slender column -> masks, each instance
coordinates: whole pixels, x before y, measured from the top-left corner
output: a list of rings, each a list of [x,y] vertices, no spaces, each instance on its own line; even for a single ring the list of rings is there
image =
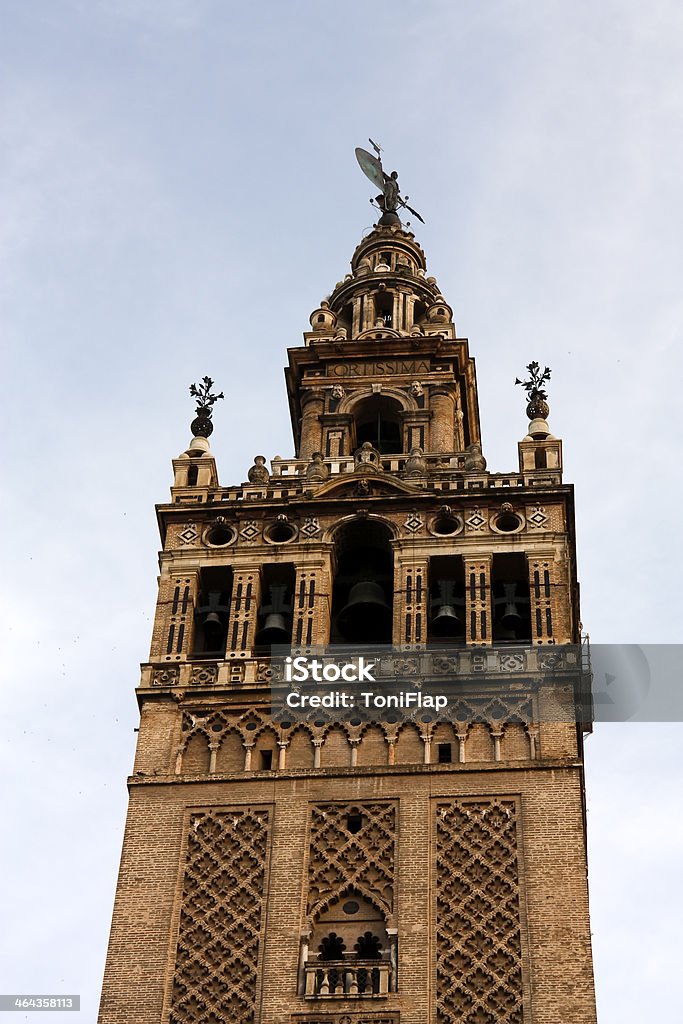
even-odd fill
[[[501,740],[503,733],[502,731],[494,731],[492,735],[494,743],[494,761],[501,761]]]
[[[235,570],[233,581],[232,596],[228,625],[226,651],[242,651],[253,649],[257,621],[257,613],[261,598],[261,585],[260,566],[256,565],[249,567],[241,567]]]
[[[244,771],[250,771],[252,766],[252,752],[254,744],[244,744],[245,750],[245,754]]]
[[[466,732],[457,732],[456,734],[458,742],[458,759],[460,763],[465,763],[465,754]]]
[[[210,755],[209,773],[214,773],[216,769],[216,764],[218,748],[218,744],[212,741],[209,745]]]
[[[393,637],[396,643],[402,646],[421,648],[426,647],[428,627],[428,559],[412,560],[407,564],[400,561],[401,556],[397,552],[398,565],[397,577],[399,581],[395,594]]]
[[[301,398],[302,406],[302,417],[300,442],[298,458],[309,460],[315,451],[322,451],[322,427],[320,419],[324,411],[324,393],[320,390],[303,391]]]
[[[314,768],[321,768],[321,754],[322,740],[313,740],[314,750]]]
[[[421,738],[424,743],[424,764],[431,764],[431,745],[432,739],[431,735],[427,734],[422,734]]]
[[[278,769],[283,771],[286,767],[286,750],[288,745],[287,742],[278,741],[279,754],[278,759]]]
[[[197,574],[195,570],[186,574],[164,578],[160,581],[158,598],[149,660],[173,662],[185,661],[192,641],[193,610],[196,602],[197,584]]]
[[[433,413],[430,434],[430,452],[452,452],[455,448],[454,425],[455,401],[454,385],[449,384],[439,384],[430,389],[430,407]]]
[[[466,643],[480,646],[490,646],[492,641],[491,584],[491,569],[492,555],[487,555],[477,558],[465,558],[466,606]]]
[[[328,557],[327,565],[321,563],[298,567],[295,584],[293,617],[292,644],[296,648],[314,645],[326,645],[329,641],[330,624],[329,617],[330,570]]]
[[[538,729],[535,727],[528,726],[528,735],[530,750],[530,759],[534,761],[537,757]]]

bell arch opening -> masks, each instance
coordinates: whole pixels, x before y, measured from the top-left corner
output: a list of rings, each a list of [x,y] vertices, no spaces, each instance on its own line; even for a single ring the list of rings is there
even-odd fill
[[[386,525],[375,521],[354,520],[338,530],[335,539],[335,553],[336,571],[333,585],[330,642],[337,645],[390,644],[392,637],[393,599],[393,554],[390,543],[392,534]]]
[[[403,409],[398,401],[387,396],[374,395],[358,403],[354,410],[355,438],[357,448],[368,441],[382,454],[401,454],[404,450],[402,416]]]

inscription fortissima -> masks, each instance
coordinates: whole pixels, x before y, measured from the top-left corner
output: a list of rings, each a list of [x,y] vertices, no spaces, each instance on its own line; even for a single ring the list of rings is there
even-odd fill
[[[411,360],[402,360],[337,362],[327,366],[327,376],[343,377],[386,376],[408,374],[414,374],[430,372],[431,368],[430,361],[421,359]]]

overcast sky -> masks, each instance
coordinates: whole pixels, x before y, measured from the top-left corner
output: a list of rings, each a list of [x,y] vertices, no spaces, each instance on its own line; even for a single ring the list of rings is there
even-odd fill
[[[242,482],[254,456],[293,453],[283,378],[286,348],[300,344],[311,311],[345,273],[353,249],[373,220],[369,185],[354,161],[353,148],[375,138],[426,222],[416,234],[477,362],[484,451],[494,472],[517,467],[516,443],[526,430],[523,395],[511,383],[532,358],[552,366],[550,426],[564,441],[566,479],[575,482],[583,621],[594,642],[669,644],[681,639],[681,394],[683,110],[683,7],[675,0],[396,0],[392,3],[183,0],[0,0],[0,302],[4,376],[2,501],[3,841],[0,992],[81,993],[83,1022],[95,1020],[108,934],[135,738],[137,665],[147,657],[156,587],[158,538],[153,505],[168,498],[172,458],[186,447],[193,410],[186,387],[208,373],[227,395],[216,411],[213,443],[223,484]],[[670,1020],[679,1004],[682,813],[681,725],[600,725],[587,743],[589,854],[596,980],[601,1024]]]

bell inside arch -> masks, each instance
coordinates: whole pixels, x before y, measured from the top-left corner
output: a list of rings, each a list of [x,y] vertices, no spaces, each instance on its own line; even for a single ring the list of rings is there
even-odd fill
[[[258,645],[265,646],[280,644],[287,644],[290,640],[290,633],[287,620],[283,614],[273,612],[266,615],[263,626],[260,631],[256,634],[255,640]]]
[[[442,605],[434,616],[431,623],[431,629],[433,634],[438,637],[450,637],[459,635],[462,633],[464,626],[463,622],[456,609],[453,605]]]
[[[429,623],[429,632],[431,637],[439,640],[452,641],[464,639],[465,627],[463,581],[456,575],[461,566],[451,558],[443,558],[435,561],[435,569],[453,573],[452,578],[431,579],[431,617]]]
[[[500,619],[501,625],[507,629],[515,629],[522,623],[522,618],[516,601],[517,591],[517,587],[515,583],[508,583],[504,585],[503,609]]]
[[[350,589],[347,603],[340,613],[337,624],[340,632],[348,642],[367,642],[376,641],[385,634],[390,625],[391,617],[391,609],[387,601],[382,587],[375,581],[368,580],[355,583]]]

